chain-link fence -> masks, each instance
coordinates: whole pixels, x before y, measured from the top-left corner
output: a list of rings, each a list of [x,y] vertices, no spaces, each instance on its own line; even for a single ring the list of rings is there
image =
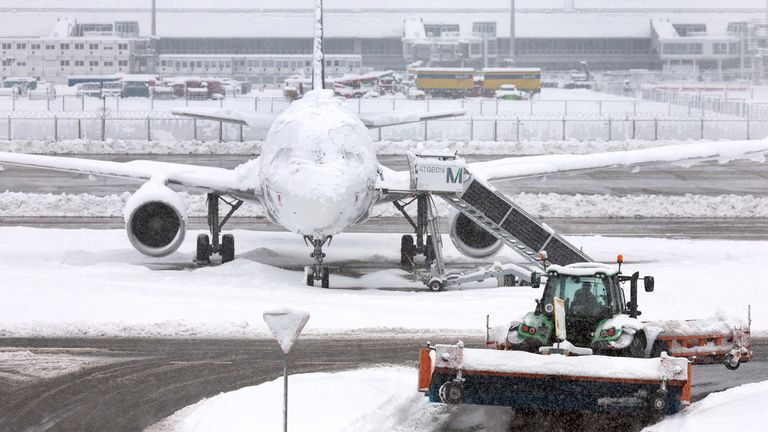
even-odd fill
[[[768,137],[768,122],[756,121],[748,119],[668,117],[656,118],[626,116],[622,118],[610,117],[580,118],[537,118],[525,117],[493,119],[485,118],[464,118],[437,120],[373,129],[369,132],[373,140],[398,141],[410,140],[419,141],[437,140],[460,141],[504,141],[615,140],[754,139]],[[127,117],[109,116],[70,116],[63,113],[48,117],[12,117],[0,118],[0,139],[17,140],[111,139],[118,140],[147,140],[256,141],[264,139],[264,132],[237,125],[220,122],[177,117],[152,115]]]

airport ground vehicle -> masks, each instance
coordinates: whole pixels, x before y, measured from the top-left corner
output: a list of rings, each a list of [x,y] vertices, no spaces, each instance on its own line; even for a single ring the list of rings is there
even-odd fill
[[[734,325],[719,319],[708,320],[640,322],[637,297],[639,272],[626,277],[620,273],[621,256],[616,266],[588,262],[547,266],[544,292],[534,311],[525,315],[522,320],[488,330],[485,349],[464,349],[464,344],[428,346],[420,351],[419,387],[433,402],[507,406],[517,409],[533,409],[556,413],[584,411],[629,414],[655,421],[666,415],[678,412],[690,403],[692,364],[722,361],[728,369],[737,369],[739,364],[750,360],[752,356],[749,326]],[[644,276],[643,282],[646,292],[653,291],[655,283],[651,276]],[[540,286],[541,273],[533,272],[530,278],[532,287]],[[630,282],[630,299],[627,303],[621,284]]]
[[[17,95],[25,95],[31,90],[35,90],[37,87],[37,79],[32,77],[8,77],[3,80],[3,88],[9,88],[16,89]]]

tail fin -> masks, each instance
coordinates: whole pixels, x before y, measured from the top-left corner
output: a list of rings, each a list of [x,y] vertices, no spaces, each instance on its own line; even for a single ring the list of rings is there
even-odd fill
[[[324,66],[323,41],[323,9],[322,0],[315,0],[315,28],[313,48],[313,69],[312,86],[313,90],[323,89],[325,81]]]

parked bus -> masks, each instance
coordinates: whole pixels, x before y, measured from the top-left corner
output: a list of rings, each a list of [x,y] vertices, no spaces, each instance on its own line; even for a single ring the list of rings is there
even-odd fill
[[[471,68],[416,68],[412,70],[415,75],[417,88],[432,96],[441,97],[464,97],[472,95],[475,87],[474,80],[474,70]]]
[[[541,68],[483,68],[482,95],[491,97],[498,90],[505,86],[513,85],[519,91],[526,92],[532,95],[541,91]]]

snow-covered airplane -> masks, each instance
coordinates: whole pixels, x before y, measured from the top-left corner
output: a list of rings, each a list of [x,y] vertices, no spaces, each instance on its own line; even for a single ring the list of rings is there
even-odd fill
[[[416,194],[409,171],[396,172],[379,164],[368,129],[463,114],[459,112],[356,114],[347,111],[331,90],[324,90],[322,0],[315,2],[316,22],[313,61],[313,89],[275,118],[228,110],[177,110],[178,114],[259,127],[270,126],[260,157],[232,169],[138,160],[124,163],[96,160],[0,152],[0,163],[136,180],[146,182],[128,200],[124,214],[129,240],[138,251],[152,257],[166,256],[176,251],[185,239],[187,216],[186,203],[169,185],[205,192],[208,196],[208,223],[211,236],[200,234],[197,239],[196,259],[198,263],[209,262],[212,254],[220,254],[223,263],[235,257],[234,237],[230,234],[220,235],[224,224],[245,200],[263,204],[270,220],[303,237],[313,247],[314,264],[306,277],[310,286],[319,280],[324,288],[329,286],[328,268],[323,265],[323,249],[334,235],[366,220],[372,207],[378,202],[395,202]],[[648,163],[761,157],[768,149],[768,141],[743,141],[690,144],[640,150],[583,155],[560,155],[521,157],[467,164],[466,168],[476,178],[491,181]],[[454,218],[453,238],[460,250],[474,256],[488,256],[498,251],[499,243],[477,247],[475,238],[482,229],[464,221],[458,229]],[[230,206],[228,213],[220,220],[219,207],[221,201]]]

